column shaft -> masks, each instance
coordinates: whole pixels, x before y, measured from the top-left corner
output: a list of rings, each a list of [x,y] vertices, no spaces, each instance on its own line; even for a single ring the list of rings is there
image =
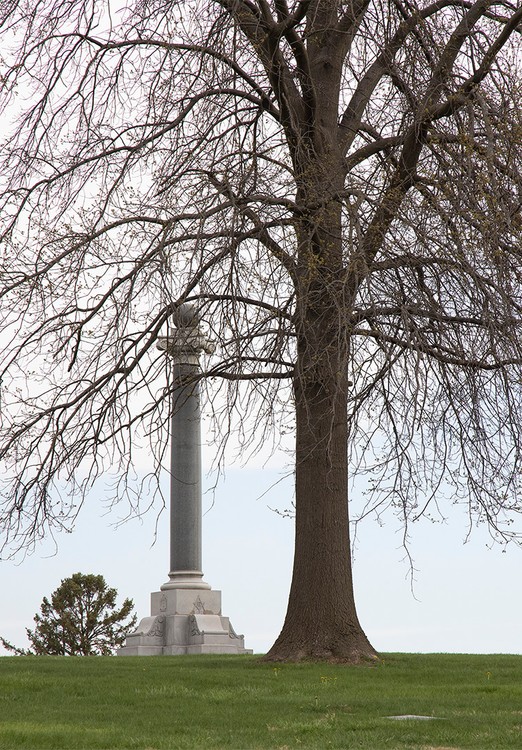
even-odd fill
[[[199,386],[191,377],[197,372],[197,366],[183,363],[175,363],[173,375],[179,385],[174,389],[171,428],[171,548],[170,568],[171,575],[190,574],[202,577],[202,542],[201,473],[201,440]],[[189,385],[183,385],[188,379]]]

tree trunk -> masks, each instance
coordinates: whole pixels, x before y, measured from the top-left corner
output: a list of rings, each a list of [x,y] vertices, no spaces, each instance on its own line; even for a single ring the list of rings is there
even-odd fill
[[[356,663],[378,657],[358,622],[353,592],[348,508],[347,407],[349,383],[347,370],[349,339],[346,329],[345,292],[346,286],[341,267],[342,263],[335,231],[327,232],[328,241],[322,242],[316,223],[313,234],[320,247],[309,242],[307,269],[297,307],[297,357],[294,387],[296,414],[296,505],[294,566],[286,619],[281,633],[265,659],[274,661],[327,660]]]
[[[356,663],[376,657],[376,653],[363,631],[357,616],[353,591],[348,517],[347,462],[346,377],[343,390],[337,384],[333,391],[296,387],[297,442],[296,447],[296,514],[294,568],[286,618],[281,634],[265,658],[276,661],[296,661],[308,659],[329,660]]]

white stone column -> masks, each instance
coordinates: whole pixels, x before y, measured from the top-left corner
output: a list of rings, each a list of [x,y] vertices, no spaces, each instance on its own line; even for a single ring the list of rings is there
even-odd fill
[[[221,591],[214,590],[202,580],[201,430],[198,375],[200,354],[204,351],[211,353],[213,348],[200,331],[197,311],[191,305],[185,304],[179,307],[173,318],[176,329],[172,335],[158,339],[158,347],[173,359],[173,373],[174,381],[171,426],[170,568],[169,581],[161,586],[161,590],[151,593],[151,615],[142,619],[136,631],[127,637],[125,646],[117,651],[120,656],[144,655],[221,654],[243,654],[252,653],[244,647],[244,636],[236,634],[228,618],[221,614]]]
[[[162,586],[162,591],[174,588],[209,589],[209,585],[202,580],[202,505],[201,482],[201,420],[198,376],[200,368],[199,361],[201,352],[211,353],[214,347],[200,332],[198,314],[194,307],[184,303],[172,317],[177,330],[170,336],[158,339],[158,348],[166,352],[173,360],[173,371],[174,387],[172,399],[171,438],[170,536],[170,564],[169,581]]]

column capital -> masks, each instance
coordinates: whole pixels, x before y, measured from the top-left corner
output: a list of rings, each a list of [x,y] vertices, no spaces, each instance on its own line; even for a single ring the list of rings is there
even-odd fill
[[[215,346],[202,332],[199,326],[199,313],[195,307],[187,303],[183,303],[173,314],[172,318],[176,328],[170,336],[159,337],[156,345],[158,349],[165,352],[174,359],[177,364],[199,365],[199,355],[203,352],[210,354],[215,350]]]

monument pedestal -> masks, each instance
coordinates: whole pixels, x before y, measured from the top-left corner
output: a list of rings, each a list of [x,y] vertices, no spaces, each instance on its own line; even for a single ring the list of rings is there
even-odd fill
[[[167,588],[151,594],[151,616],[142,619],[135,632],[126,637],[126,645],[118,650],[118,656],[205,654],[251,654],[251,650],[245,649],[244,636],[236,634],[228,618],[221,615],[221,592],[209,589]]]

